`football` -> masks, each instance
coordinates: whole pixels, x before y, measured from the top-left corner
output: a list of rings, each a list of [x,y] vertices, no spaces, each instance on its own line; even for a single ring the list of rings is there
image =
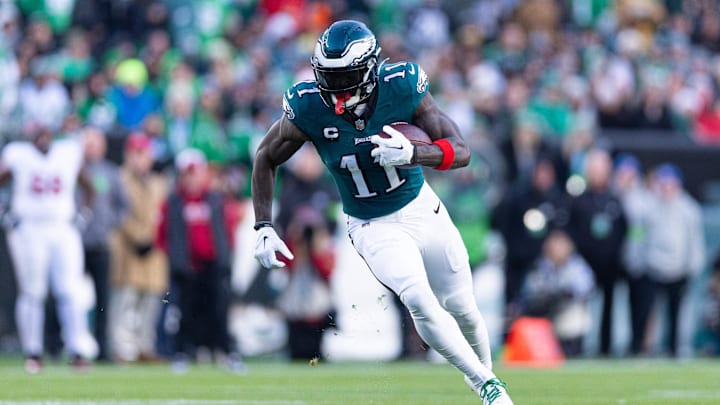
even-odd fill
[[[428,134],[422,129],[414,125],[404,122],[397,122],[388,125],[400,132],[414,145],[428,145],[432,144],[432,140]],[[399,165],[398,168],[407,169],[417,167],[417,163],[412,165]],[[380,136],[386,138],[390,136],[381,131]]]
[[[432,144],[432,140],[426,132],[422,129],[414,125],[408,123],[402,122],[398,122],[389,125],[400,132],[409,140],[414,144],[419,145],[427,145]]]

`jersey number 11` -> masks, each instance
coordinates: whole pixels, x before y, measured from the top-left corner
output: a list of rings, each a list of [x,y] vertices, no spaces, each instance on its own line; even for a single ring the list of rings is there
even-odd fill
[[[340,167],[350,171],[353,181],[357,190],[356,198],[368,198],[376,196],[378,192],[370,191],[363,172],[358,166],[356,153],[342,156],[340,163]],[[392,166],[383,166],[390,187],[384,190],[386,194],[393,191],[402,185],[407,179],[401,179],[396,168]]]

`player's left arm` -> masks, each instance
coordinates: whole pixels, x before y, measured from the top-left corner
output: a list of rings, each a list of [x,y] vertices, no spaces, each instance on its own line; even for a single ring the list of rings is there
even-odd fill
[[[431,94],[427,92],[422,98],[418,106],[414,111],[412,123],[425,131],[435,143],[431,145],[415,145],[415,162],[421,165],[437,168],[452,169],[467,166],[470,160],[470,151],[455,122],[439,108]]]

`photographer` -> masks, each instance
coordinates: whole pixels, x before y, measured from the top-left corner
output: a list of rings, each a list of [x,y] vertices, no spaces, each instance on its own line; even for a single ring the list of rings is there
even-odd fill
[[[322,332],[331,322],[330,316],[333,311],[329,282],[335,263],[335,250],[332,239],[336,224],[334,214],[337,205],[338,197],[332,183],[324,175],[323,165],[314,148],[305,146],[287,164],[287,171],[283,172],[277,222],[289,247],[295,252],[295,259],[288,262],[286,268],[277,271],[287,272],[287,283],[277,299],[276,304],[285,315],[289,334],[288,339],[290,357],[296,359],[309,359],[320,356]]]
[[[288,329],[289,356],[294,359],[311,359],[320,357],[322,334],[325,328],[330,326],[333,309],[333,305],[329,282],[335,263],[335,249],[328,224],[320,213],[311,207],[304,206],[295,210],[295,215],[285,234],[288,247],[295,252],[295,258],[282,271],[287,271],[288,275],[287,285],[278,298],[277,305],[285,316]]]

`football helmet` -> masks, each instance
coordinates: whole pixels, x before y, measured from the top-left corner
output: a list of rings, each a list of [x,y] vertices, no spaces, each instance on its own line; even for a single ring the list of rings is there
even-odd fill
[[[345,109],[353,107],[370,97],[376,86],[378,78],[379,54],[381,49],[374,34],[361,22],[349,20],[342,20],[332,24],[322,33],[317,42],[311,59],[311,63],[322,99],[330,107],[334,107],[336,114],[341,115]]]

